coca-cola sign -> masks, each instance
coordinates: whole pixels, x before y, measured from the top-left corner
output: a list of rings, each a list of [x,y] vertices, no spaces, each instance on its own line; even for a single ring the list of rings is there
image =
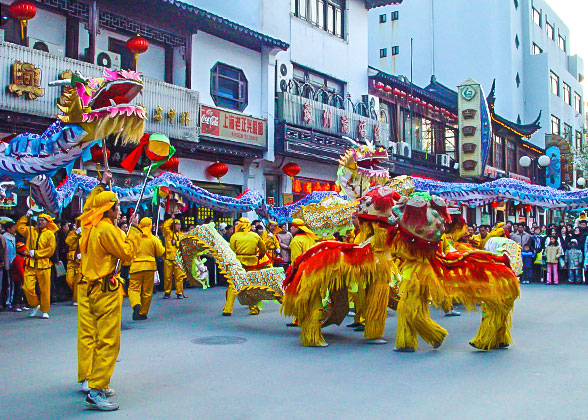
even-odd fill
[[[200,119],[199,117],[201,135],[211,137],[259,146],[266,147],[267,143],[266,136],[267,125],[266,120],[257,118],[212,107],[201,105],[200,108]]]

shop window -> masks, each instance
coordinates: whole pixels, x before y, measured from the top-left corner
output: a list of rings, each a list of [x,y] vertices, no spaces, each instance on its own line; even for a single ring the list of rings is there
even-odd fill
[[[574,108],[576,112],[581,114],[582,112],[582,97],[576,92],[574,92]]]
[[[248,106],[248,82],[242,70],[225,64],[217,62],[211,70],[211,89],[210,93],[216,106],[242,111]]]
[[[557,117],[553,115],[551,115],[551,134],[555,135],[559,135],[560,133],[560,119]]]
[[[380,49],[380,58],[384,58],[387,57],[387,48],[382,48],[384,49]]]
[[[391,55],[398,55],[399,53],[399,46],[393,46],[391,49]]]
[[[386,23],[387,19],[387,15],[386,14],[382,14],[380,15],[379,16],[379,23]]]
[[[344,32],[345,0],[292,0],[291,9],[292,14],[301,19],[305,20],[338,37],[344,38]]]
[[[543,53],[543,50],[535,43],[533,43],[532,54],[535,55]]]
[[[280,176],[276,175],[265,175],[266,187],[266,196],[265,194],[267,204],[270,205],[277,206],[281,205],[280,194],[281,191],[280,186]]]
[[[550,72],[550,87],[551,91],[554,95],[559,96],[560,92],[559,91],[559,76],[552,72]]]
[[[541,27],[542,26],[541,21],[541,13],[537,9],[533,7],[532,10],[532,19],[534,23]]]
[[[571,105],[571,89],[569,85],[564,82],[562,84],[562,93],[563,99],[566,104]]]

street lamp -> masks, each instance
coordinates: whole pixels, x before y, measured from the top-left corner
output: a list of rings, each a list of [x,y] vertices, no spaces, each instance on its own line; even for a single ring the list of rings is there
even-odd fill
[[[551,159],[546,155],[541,155],[537,160],[538,165],[543,168],[547,167],[551,164]],[[526,168],[530,167],[532,163],[532,159],[528,156],[522,156],[519,161],[520,166],[524,168]]]
[[[586,186],[586,179],[583,177],[579,177],[576,182],[579,187],[583,187]]]

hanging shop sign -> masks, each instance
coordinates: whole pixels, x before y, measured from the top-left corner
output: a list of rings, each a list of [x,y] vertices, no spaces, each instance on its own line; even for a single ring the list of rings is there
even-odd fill
[[[0,199],[0,209],[9,209],[17,206],[18,202],[18,198],[16,193],[9,193],[4,199]]]
[[[255,146],[267,147],[267,120],[228,111],[205,105],[200,105],[200,131],[201,135]]]
[[[35,99],[44,96],[45,90],[40,87],[41,81],[41,69],[35,67],[33,64],[16,61],[12,67],[12,83],[8,86],[8,90],[12,93],[18,96],[26,96],[30,99]]]

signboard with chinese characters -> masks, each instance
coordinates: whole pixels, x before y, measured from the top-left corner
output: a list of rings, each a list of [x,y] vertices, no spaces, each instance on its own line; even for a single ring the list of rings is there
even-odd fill
[[[263,147],[267,146],[267,120],[228,111],[205,105],[200,105],[200,129],[201,135],[246,144]]]
[[[485,173],[485,165],[492,136],[488,109],[482,86],[470,77],[459,86],[458,107],[460,138],[462,145],[460,156],[460,176],[469,177],[478,177]]]
[[[545,145],[546,149],[545,153],[550,159],[550,163],[546,170],[546,186],[558,189],[564,184],[573,185],[573,157],[569,141],[558,135],[546,135],[546,141]]]

